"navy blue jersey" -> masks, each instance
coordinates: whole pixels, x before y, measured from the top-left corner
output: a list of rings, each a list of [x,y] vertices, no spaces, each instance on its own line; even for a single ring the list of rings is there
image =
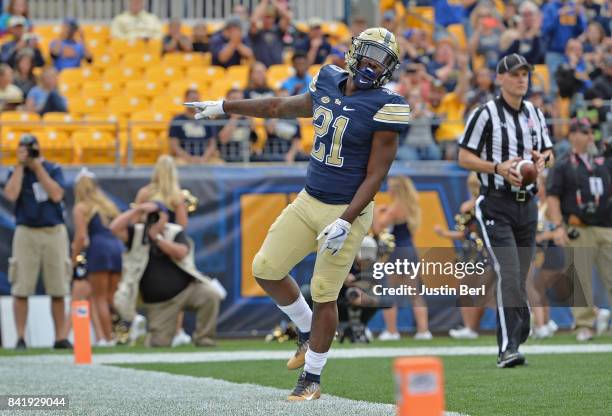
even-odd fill
[[[341,85],[346,82],[349,75],[345,70],[333,65],[325,65],[312,81],[309,88],[313,103],[313,121],[315,136],[306,178],[306,192],[325,203],[332,204],[349,204],[365,178],[373,136],[376,131],[394,131],[402,134],[408,126],[409,118],[409,106],[402,97],[387,89],[383,88],[357,91],[350,96],[343,95]]]

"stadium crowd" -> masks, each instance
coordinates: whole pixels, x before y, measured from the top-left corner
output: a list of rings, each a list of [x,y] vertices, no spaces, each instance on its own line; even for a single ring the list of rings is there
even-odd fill
[[[320,65],[330,63],[342,66],[350,38],[369,25],[366,18],[353,15],[348,27],[341,22],[326,22],[314,17],[306,23],[296,21],[286,0],[263,0],[251,11],[237,4],[223,23],[197,22],[191,27],[175,18],[166,24],[145,9],[144,0],[130,0],[127,10],[113,18],[109,26],[81,25],[74,19],[66,18],[59,33],[40,28],[30,19],[26,0],[11,0],[0,21],[1,44],[0,97],[2,111],[22,110],[39,114],[69,112],[72,120],[116,120],[123,154],[129,140],[138,153],[138,143],[156,144],[159,153],[169,152],[185,163],[218,163],[238,161],[302,161],[312,145],[312,130],[307,120],[257,120],[241,118],[194,123],[192,114],[179,108],[184,99],[248,98],[304,92]],[[610,2],[516,1],[388,1],[380,1],[381,18],[378,24],[394,32],[401,45],[401,65],[389,87],[405,97],[414,109],[413,124],[401,141],[398,160],[455,160],[456,142],[471,111],[497,93],[493,66],[502,56],[520,51],[534,67],[529,98],[544,110],[559,151],[567,151],[568,120],[573,115],[589,117],[598,141],[609,132],[612,66],[612,40],[610,36]],[[127,127],[128,120],[136,124],[132,132]],[[167,128],[160,127],[160,120],[171,123]],[[68,140],[83,140],[82,136],[72,136]],[[152,165],[155,156],[143,160]],[[4,138],[11,132],[5,127]],[[127,97],[118,97],[123,90]]]

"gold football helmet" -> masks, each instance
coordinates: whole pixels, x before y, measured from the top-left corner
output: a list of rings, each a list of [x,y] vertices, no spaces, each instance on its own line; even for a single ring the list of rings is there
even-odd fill
[[[359,67],[360,60],[364,57],[377,62],[385,68],[383,72],[377,76],[373,83],[374,88],[380,87],[390,80],[393,73],[399,66],[399,47],[394,35],[385,28],[378,27],[367,29],[352,39],[352,43],[345,57],[348,71],[354,77],[359,75],[371,77],[371,74],[363,74]]]

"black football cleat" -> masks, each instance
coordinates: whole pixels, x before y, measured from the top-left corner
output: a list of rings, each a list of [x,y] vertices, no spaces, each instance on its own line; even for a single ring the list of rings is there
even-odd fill
[[[525,356],[518,351],[514,351],[506,350],[498,357],[497,364],[497,368],[510,368],[526,364]]]

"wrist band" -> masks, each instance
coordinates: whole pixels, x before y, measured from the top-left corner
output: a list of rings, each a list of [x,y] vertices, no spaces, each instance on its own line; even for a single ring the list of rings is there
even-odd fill
[[[497,174],[498,174],[497,168],[498,168],[499,163],[495,163],[494,166],[494,173]]]

